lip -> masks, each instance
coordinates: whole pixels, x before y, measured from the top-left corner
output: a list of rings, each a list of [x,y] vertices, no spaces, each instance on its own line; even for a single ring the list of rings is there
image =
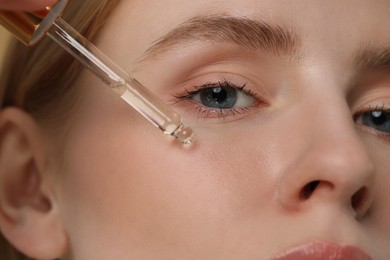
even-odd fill
[[[271,259],[274,260],[330,260],[328,259],[337,260],[352,260],[350,259],[359,260],[374,260],[369,255],[359,248],[354,246],[341,246],[333,243],[317,242],[307,244],[290,249],[281,255]]]

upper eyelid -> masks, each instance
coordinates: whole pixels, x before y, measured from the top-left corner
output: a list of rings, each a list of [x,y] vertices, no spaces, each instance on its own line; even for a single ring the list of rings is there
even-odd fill
[[[366,112],[382,111],[386,113],[390,113],[390,107],[387,108],[387,107],[383,105],[384,106],[380,106],[376,105],[377,106],[370,106],[367,108],[362,108],[362,109],[357,111],[355,114],[355,116],[356,116],[360,115]]]
[[[245,83],[241,86],[238,86],[238,84],[233,83],[224,79],[223,81],[213,82],[209,82],[201,85],[195,86],[195,91],[199,91],[206,88],[224,87],[232,87],[237,89],[242,90],[244,89],[247,83]]]
[[[362,92],[357,95],[354,96],[352,100],[347,98],[347,101],[350,108],[351,112],[355,114],[360,112],[363,111],[369,110],[386,108],[390,108],[390,96],[388,96],[387,91],[383,92],[382,90],[377,91],[376,89],[372,89],[374,90],[366,91]]]

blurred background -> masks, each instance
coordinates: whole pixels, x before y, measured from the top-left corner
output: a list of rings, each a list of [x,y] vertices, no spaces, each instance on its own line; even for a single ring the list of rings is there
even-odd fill
[[[0,69],[1,71],[3,64],[2,66],[2,61],[4,57],[6,51],[6,47],[9,40],[10,35],[9,34],[6,30],[1,27],[0,28]]]

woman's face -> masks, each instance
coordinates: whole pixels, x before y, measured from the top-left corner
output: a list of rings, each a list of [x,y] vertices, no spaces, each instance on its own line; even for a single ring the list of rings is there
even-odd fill
[[[87,73],[77,83],[84,96],[67,141],[65,160],[58,182],[57,191],[59,206],[69,238],[72,259],[218,259],[268,259],[281,254],[290,248],[314,242],[326,242],[359,247],[376,259],[390,259],[390,206],[389,202],[390,166],[390,5],[388,0],[327,1],[207,0],[121,1],[104,28],[96,45],[181,115],[185,123],[193,128],[196,137],[192,146],[184,147],[152,126],[103,84]],[[312,248],[326,251],[324,244],[315,244]]]

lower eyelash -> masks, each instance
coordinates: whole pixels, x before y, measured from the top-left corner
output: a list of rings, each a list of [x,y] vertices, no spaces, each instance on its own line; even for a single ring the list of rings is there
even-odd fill
[[[197,105],[194,109],[197,113],[198,115],[198,119],[201,118],[208,118],[212,117],[210,113],[214,113],[216,114],[218,118],[223,119],[229,117],[233,117],[241,114],[246,112],[250,110],[250,108],[246,107],[235,108],[225,109],[214,109],[206,107],[201,105]]]

